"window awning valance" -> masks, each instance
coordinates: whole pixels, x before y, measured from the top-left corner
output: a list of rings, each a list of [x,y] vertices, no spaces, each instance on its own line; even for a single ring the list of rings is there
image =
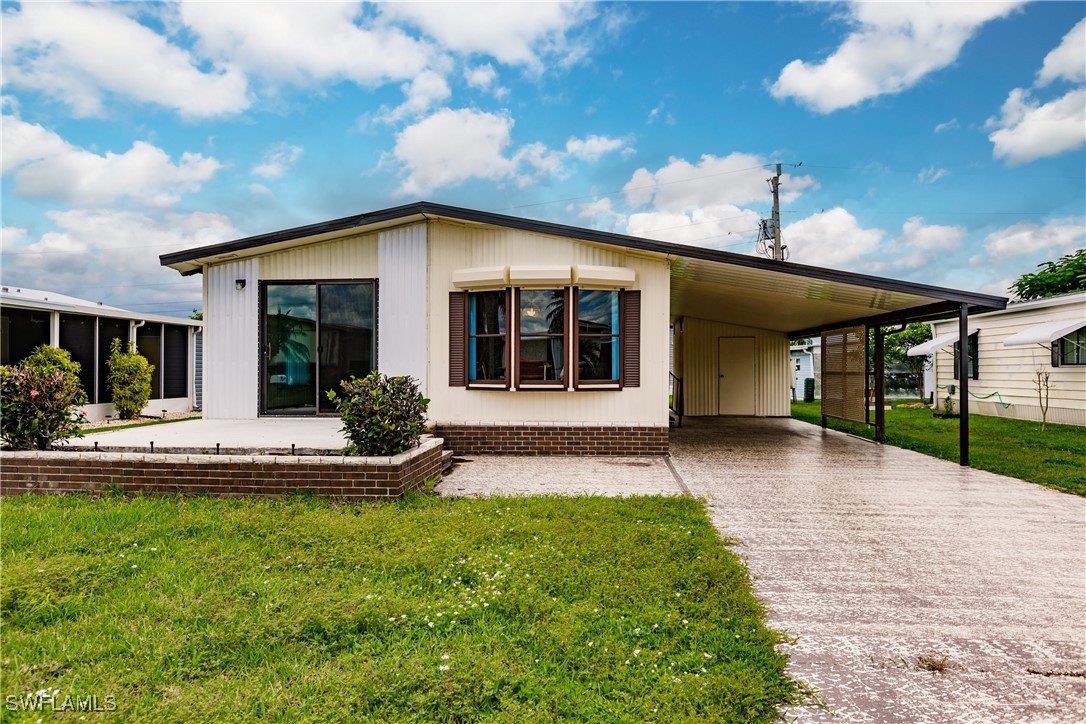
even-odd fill
[[[956,331],[941,335],[930,341],[915,346],[909,349],[907,353],[908,356],[926,356],[957,342],[960,334]],[[977,333],[977,329],[973,328],[968,331],[970,335]]]
[[[1066,319],[1047,322],[1035,325],[1009,336],[1004,340],[1003,345],[1007,347],[1037,344],[1050,344],[1056,340],[1080,329],[1086,327],[1086,319],[1080,318],[1076,319]]]
[[[620,289],[632,287],[636,280],[636,273],[632,268],[586,265],[522,265],[518,266],[498,266],[460,269],[453,272],[452,281],[454,287],[463,290],[499,289],[507,286],[528,287],[563,287],[572,284],[587,288]]]

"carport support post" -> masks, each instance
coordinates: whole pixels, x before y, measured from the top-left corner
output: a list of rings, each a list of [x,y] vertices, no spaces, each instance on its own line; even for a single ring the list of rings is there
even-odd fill
[[[960,396],[959,407],[959,424],[960,436],[959,440],[960,466],[969,467],[969,390],[970,366],[968,322],[969,310],[967,303],[962,303],[959,320],[959,337],[958,376]]]
[[[875,416],[875,441],[883,442],[885,435],[885,385],[884,380],[885,366],[884,343],[885,335],[881,326],[874,326],[874,394]]]

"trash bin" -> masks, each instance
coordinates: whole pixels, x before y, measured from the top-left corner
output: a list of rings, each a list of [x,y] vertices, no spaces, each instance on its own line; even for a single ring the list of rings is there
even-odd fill
[[[815,397],[815,379],[810,377],[804,379],[804,384],[803,401],[809,403],[814,401]]]

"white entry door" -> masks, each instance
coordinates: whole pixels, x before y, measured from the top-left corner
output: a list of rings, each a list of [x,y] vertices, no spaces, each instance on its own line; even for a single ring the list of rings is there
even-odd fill
[[[755,414],[755,341],[753,337],[719,337],[718,342],[718,415],[747,415],[751,416]]]

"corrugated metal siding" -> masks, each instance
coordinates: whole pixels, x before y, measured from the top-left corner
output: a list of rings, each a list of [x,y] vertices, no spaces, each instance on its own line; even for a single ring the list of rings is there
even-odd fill
[[[260,280],[270,280],[369,279],[378,277],[378,234],[371,233],[309,245],[270,254],[260,257]]]
[[[423,394],[427,389],[427,308],[428,298],[427,275],[427,228],[425,223],[379,232],[377,241],[379,278],[378,323],[378,367],[384,373],[390,375],[409,375],[419,380]]]
[[[677,335],[677,343],[681,346],[682,376],[684,380],[685,414],[693,416],[718,414],[718,337],[755,337],[756,375],[755,414],[759,416],[788,416],[790,412],[790,394],[791,376],[788,339],[783,333],[686,317],[681,320],[681,334]]]
[[[194,391],[195,409],[201,410],[203,405],[203,370],[204,366],[203,361],[203,331],[198,331],[195,335],[194,382]]]
[[[205,272],[205,357],[206,375],[204,380],[207,397],[205,416],[210,419],[251,419],[258,416],[257,398],[259,367],[258,331],[259,321],[258,296],[259,260],[254,258],[209,267]],[[236,279],[246,279],[246,288],[240,291],[235,288]]]
[[[1062,319],[1086,318],[1086,307],[1079,297],[1063,305],[1015,311],[1013,306],[1004,312],[970,317],[970,326],[978,329],[979,379],[969,381],[970,392],[977,397],[998,391],[1004,402],[1012,404],[1009,409],[1003,409],[993,398],[983,402],[971,396],[970,409],[978,413],[1023,419],[1040,420],[1040,412],[1036,384],[1036,369],[1050,372],[1049,421],[1070,424],[1086,425],[1086,366],[1068,366],[1052,367],[1050,350],[1039,345],[1004,347],[1002,342],[1011,335],[1037,324]],[[958,383],[953,377],[953,348],[948,346],[934,355],[936,384],[943,387]],[[935,336],[959,329],[957,319],[933,324]],[[946,397],[946,389],[936,389],[936,401]]]
[[[668,297],[670,278],[665,261],[580,242],[507,229],[484,229],[434,222],[429,226],[430,304],[429,349],[431,371],[429,389],[431,419],[437,422],[538,423],[597,423],[666,425],[668,420],[667,392],[669,304]],[[641,346],[641,387],[612,391],[504,391],[470,390],[448,386],[449,345],[448,322],[448,292],[453,291],[452,274],[456,269],[504,265],[586,264],[632,268],[637,273],[636,287],[642,291]]]

